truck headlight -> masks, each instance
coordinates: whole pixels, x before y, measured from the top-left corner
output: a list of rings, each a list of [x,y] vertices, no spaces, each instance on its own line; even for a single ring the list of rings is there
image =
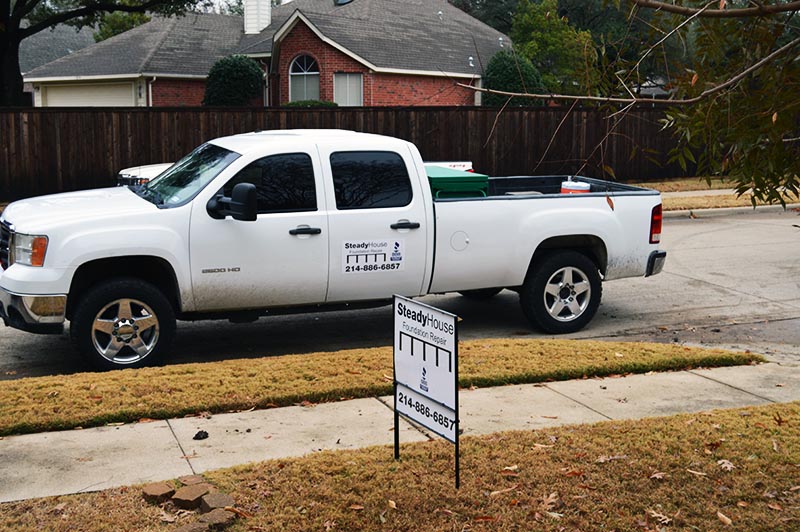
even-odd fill
[[[20,234],[15,232],[12,236],[10,246],[10,256],[9,265],[17,263],[29,266],[38,267],[43,266],[49,238],[45,236]]]

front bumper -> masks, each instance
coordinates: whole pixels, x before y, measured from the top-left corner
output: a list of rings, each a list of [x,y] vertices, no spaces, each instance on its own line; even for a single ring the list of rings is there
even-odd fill
[[[67,295],[25,295],[13,293],[0,287],[0,317],[7,326],[33,333],[42,334],[59,334],[63,332],[67,299]]]
[[[667,255],[666,251],[653,251],[650,255],[648,259],[645,277],[647,277],[658,274],[662,271]]]

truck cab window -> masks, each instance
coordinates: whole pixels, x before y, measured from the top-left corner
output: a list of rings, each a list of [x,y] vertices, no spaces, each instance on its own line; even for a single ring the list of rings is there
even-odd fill
[[[316,193],[313,165],[310,156],[304,153],[295,153],[270,156],[252,162],[236,174],[223,188],[224,194],[229,197],[235,184],[245,182],[255,184],[257,191],[257,208],[259,214],[287,212],[312,211],[317,210]]]
[[[401,156],[393,152],[369,151],[350,151],[332,153],[330,159],[337,209],[342,210],[403,207],[410,204],[412,199],[412,189],[407,169]]]

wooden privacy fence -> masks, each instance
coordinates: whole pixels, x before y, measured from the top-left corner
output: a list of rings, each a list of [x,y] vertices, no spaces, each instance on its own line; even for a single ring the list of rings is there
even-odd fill
[[[481,108],[427,108],[246,109],[166,108],[129,108],[0,110],[0,202],[61,191],[111,186],[119,169],[142,164],[174,161],[198,145],[214,137],[267,129],[314,128],[338,128],[396,136],[417,144],[425,160],[471,160],[477,170],[490,175],[575,174],[624,180],[653,180],[683,175],[677,165],[667,165],[668,153],[674,142],[669,133],[660,129],[661,112],[654,109],[637,110],[610,118],[610,112],[596,109],[534,108],[504,110]]]

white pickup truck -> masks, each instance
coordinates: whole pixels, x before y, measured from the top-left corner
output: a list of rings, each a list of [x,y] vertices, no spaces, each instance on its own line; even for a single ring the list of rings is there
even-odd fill
[[[661,199],[656,191],[586,178],[574,178],[590,190],[584,194],[560,194],[564,176],[490,178],[481,197],[434,198],[419,151],[409,142],[389,137],[336,130],[287,130],[259,132],[215,139],[199,147],[147,184],[58,194],[10,203],[0,218],[0,315],[8,326],[37,333],[61,333],[66,319],[75,345],[101,368],[137,367],[154,362],[167,351],[179,320],[223,318],[246,321],[268,314],[382,305],[395,293],[410,297],[457,291],[471,298],[490,297],[505,287],[519,292],[522,310],[533,325],[550,334],[581,330],[593,317],[601,300],[601,281],[660,273],[667,253],[660,251]]]

